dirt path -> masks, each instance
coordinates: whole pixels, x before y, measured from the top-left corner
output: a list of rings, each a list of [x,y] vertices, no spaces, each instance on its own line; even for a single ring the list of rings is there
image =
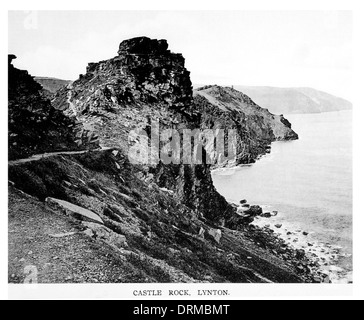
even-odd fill
[[[28,158],[21,159],[8,161],[8,165],[12,166],[13,165],[17,165],[35,161],[38,161],[42,159],[60,155],[74,155],[83,154],[88,152],[103,151],[114,149],[115,148],[104,147],[100,149],[89,150],[73,151],[66,151],[47,153],[34,155]]]

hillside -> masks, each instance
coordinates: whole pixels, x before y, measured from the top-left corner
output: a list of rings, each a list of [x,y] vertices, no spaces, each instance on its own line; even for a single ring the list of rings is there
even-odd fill
[[[19,70],[12,65],[12,61],[17,57],[13,55],[9,55],[8,63],[9,69],[8,81],[9,79],[8,100],[9,122],[8,134],[9,138],[9,159],[24,158],[34,154],[53,151],[76,150],[97,147],[98,143],[97,136],[84,128],[84,126],[73,117],[67,117],[60,111],[53,108],[50,101],[42,90],[42,88],[27,71]]]
[[[346,100],[321,91],[310,88],[288,88],[268,87],[238,86],[233,86],[238,90],[248,95],[259,105],[270,110],[272,112],[278,114],[289,114],[312,113],[318,113],[352,109],[352,104]]]
[[[58,79],[54,78],[44,77],[34,77],[35,81],[39,83],[43,88],[53,94],[63,87],[68,85],[73,82],[71,81]]]
[[[308,259],[304,251],[294,249],[279,239],[270,228],[260,229],[249,224],[264,211],[258,206],[230,204],[216,191],[211,178],[211,164],[205,160],[209,157],[219,160],[224,154],[212,148],[203,133],[200,142],[185,141],[184,130],[205,129],[236,129],[238,154],[234,163],[250,163],[269,150],[271,141],[298,139],[288,121],[261,108],[246,96],[234,90],[212,86],[193,93],[189,73],[185,68],[183,55],[170,52],[167,40],[157,40],[141,37],[121,42],[117,57],[88,65],[86,73],[70,85],[59,90],[53,98],[51,110],[67,119],[76,119],[91,136],[97,136],[101,151],[90,139],[81,152],[67,152],[37,156],[26,160],[9,161],[9,282],[20,283],[24,281],[24,267],[30,264],[38,268],[38,281],[43,283],[86,282],[234,282],[239,283],[266,282],[322,282],[325,276],[318,271],[319,263]],[[182,150],[150,149],[156,134],[160,139],[155,148],[171,141],[170,136],[165,139],[158,129],[184,137]],[[203,161],[186,164],[178,161],[178,154],[191,152],[190,146],[200,147]],[[20,87],[33,86],[40,95],[41,91],[31,77]],[[27,104],[12,104],[8,106],[27,110]],[[50,146],[45,152],[58,152],[57,146]],[[26,91],[21,95],[24,102],[29,98]],[[175,156],[172,162],[162,160]],[[11,90],[19,90],[16,82]],[[63,130],[69,126],[61,124]],[[13,121],[21,123],[21,118]],[[138,152],[130,152],[137,147]]]
[[[213,85],[200,88],[194,91],[194,99],[195,105],[202,114],[201,124],[203,128],[214,129],[218,128],[233,129],[237,130],[237,159],[231,165],[251,163],[255,161],[259,156],[269,151],[271,142],[275,141],[294,140],[298,139],[298,135],[292,130],[290,122],[281,115],[274,115],[268,109],[264,109],[257,105],[251,98],[232,88]],[[209,148],[213,148],[212,143],[206,148],[210,154]],[[225,163],[219,167],[228,165]]]

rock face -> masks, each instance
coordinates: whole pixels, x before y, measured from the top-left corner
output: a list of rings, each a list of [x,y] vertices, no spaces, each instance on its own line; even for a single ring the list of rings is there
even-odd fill
[[[87,130],[84,129],[82,124],[78,122],[73,118],[69,118],[59,111],[53,108],[50,101],[43,95],[41,86],[25,71],[19,70],[12,65],[12,61],[16,58],[14,55],[9,55],[8,59],[9,75],[8,103],[9,117],[9,159],[23,158],[35,154],[47,152],[69,150],[77,150],[98,147],[97,137]]]
[[[154,132],[152,122],[158,122],[160,130],[173,129],[180,133],[184,129],[214,129],[219,127],[237,129],[238,133],[238,156],[235,163],[251,163],[260,155],[265,153],[270,142],[279,139],[294,139],[298,136],[281,121],[281,117],[273,115],[254,104],[249,98],[238,92],[224,88],[212,87],[200,90],[194,98],[189,73],[185,68],[183,55],[169,52],[166,40],[157,40],[141,37],[123,41],[119,47],[118,56],[109,60],[88,64],[86,75],[81,75],[79,79],[70,85],[58,91],[52,103],[54,107],[68,116],[74,116],[89,129],[97,133],[103,147],[119,147],[124,154],[128,153],[130,148],[138,142],[139,137],[134,137],[129,134],[136,130],[143,130],[149,139]],[[231,225],[230,221],[235,221],[236,212],[214,188],[210,172],[210,165],[204,164],[183,165],[179,163],[166,165],[158,161],[154,163],[148,163],[145,167],[146,174],[161,187],[172,191],[180,201],[205,217],[219,224]],[[204,150],[209,151],[209,146],[205,145]],[[214,154],[215,159],[219,158],[220,154]],[[150,154],[147,149],[141,153]],[[226,101],[227,105],[221,107]]]
[[[97,63],[90,63],[87,68],[87,73],[83,75],[67,89],[60,93],[53,104],[66,113],[78,116],[94,114],[95,115],[105,116],[109,113],[117,114],[120,109],[129,105],[135,105],[141,108],[147,104],[158,104],[159,108],[168,107],[182,112],[192,104],[192,85],[189,77],[190,73],[184,67],[185,60],[181,54],[175,54],[167,50],[169,44],[164,40],[154,40],[144,37],[124,41],[120,44],[119,55],[115,58]],[[123,116],[128,118],[129,114],[124,111]],[[68,99],[68,105],[63,102]],[[105,142],[105,136],[101,135]]]
[[[215,85],[203,87],[194,91],[194,98],[195,104],[202,115],[202,126],[209,129],[213,129],[224,128],[237,130],[237,158],[230,165],[253,163],[261,155],[269,151],[271,142],[279,140],[294,140],[298,139],[298,135],[291,129],[291,125],[288,120],[281,116],[274,115],[267,110],[260,107],[252,101],[249,97],[238,91],[227,87],[220,87]],[[228,164],[223,162],[222,167]]]
[[[134,145],[136,141],[130,138],[131,131],[140,129],[150,134],[152,121],[159,123],[160,129],[173,129],[180,130],[188,128],[192,129],[199,128],[201,116],[194,105],[192,87],[188,71],[184,68],[184,59],[181,54],[171,53],[165,40],[154,40],[143,37],[124,41],[120,44],[119,55],[115,58],[97,63],[90,63],[87,68],[87,73],[66,88],[61,89],[56,95],[53,101],[53,106],[68,116],[74,116],[88,128],[98,134],[102,145],[106,147],[119,147],[124,154],[128,153],[130,147]],[[166,188],[175,192],[175,196],[188,206],[204,214],[207,218],[218,221],[224,218],[228,218],[233,214],[233,210],[221,195],[217,193],[213,185],[209,167],[205,164],[187,166],[179,164],[165,165],[158,162],[147,166],[146,171],[161,188]]]

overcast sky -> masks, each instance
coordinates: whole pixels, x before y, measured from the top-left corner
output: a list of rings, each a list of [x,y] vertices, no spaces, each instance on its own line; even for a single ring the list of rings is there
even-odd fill
[[[32,75],[53,77],[70,80],[78,79],[79,74],[84,73],[88,63],[111,58],[117,55],[118,45],[122,40],[138,36],[167,39],[173,52],[182,53],[186,59],[186,66],[191,73],[192,82],[197,84],[244,85],[254,85],[288,87],[305,86],[323,90],[350,100],[352,96],[352,14],[348,11],[177,11],[170,12],[164,11],[88,11],[42,11],[36,12],[14,11],[9,13],[9,53],[14,53],[19,58],[13,63],[19,68],[28,70]]]

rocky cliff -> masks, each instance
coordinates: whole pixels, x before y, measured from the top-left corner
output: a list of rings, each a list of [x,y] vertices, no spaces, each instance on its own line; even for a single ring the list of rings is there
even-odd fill
[[[19,92],[19,98],[28,100],[33,94],[51,110],[64,119],[76,119],[88,130],[99,137],[101,146],[110,148],[106,150],[85,152],[80,154],[61,154],[11,163],[9,168],[10,190],[10,225],[22,225],[24,220],[39,221],[33,216],[40,212],[41,220],[47,217],[54,227],[36,226],[37,234],[30,237],[42,239],[39,245],[42,249],[45,243],[50,249],[40,251],[34,259],[51,260],[51,266],[65,267],[51,257],[53,250],[67,256],[67,265],[76,277],[75,282],[120,282],[289,282],[313,281],[310,271],[315,265],[306,259],[305,255],[290,247],[271,233],[249,225],[253,216],[262,213],[260,208],[253,207],[239,215],[237,207],[228,203],[214,188],[210,174],[211,164],[165,163],[161,160],[138,164],[128,151],[143,140],[143,135],[135,134],[136,130],[144,132],[144,137],[149,138],[155,134],[153,123],[158,122],[160,129],[174,129],[179,133],[187,129],[222,127],[226,125],[238,131],[238,162],[245,163],[251,162],[266,151],[269,143],[277,139],[293,139],[298,138],[283,117],[273,115],[257,106],[247,97],[233,90],[213,86],[199,90],[194,97],[188,72],[185,68],[183,55],[171,53],[165,40],[154,40],[143,37],[121,42],[117,56],[109,60],[89,64],[86,74],[70,85],[59,90],[51,101],[54,109],[39,95],[39,88],[27,74],[26,91]],[[14,233],[12,241],[16,257],[18,248],[30,246]],[[140,147],[140,153],[155,157],[148,144]],[[105,256],[98,251],[104,247],[107,261],[112,260],[113,270],[108,267],[104,270]],[[202,139],[202,154],[207,157],[211,146]],[[81,244],[85,250],[63,251],[63,246],[76,247]],[[84,259],[88,259],[93,271],[83,271]],[[62,281],[50,271],[50,275],[43,275],[49,281]],[[62,228],[61,235],[55,231],[57,223],[71,224]],[[13,124],[22,125],[22,117],[14,118]],[[17,82],[10,81],[11,90],[18,88]],[[88,254],[90,245],[95,256],[93,261]],[[59,121],[60,131],[70,127]],[[51,134],[53,127],[46,127],[45,134]],[[14,282],[21,281],[14,270]],[[10,269],[17,270],[18,264],[13,264]],[[49,233],[52,238],[44,237],[43,233]],[[27,204],[35,209],[29,211]],[[8,103],[12,109],[16,104]]]
[[[291,125],[282,115],[278,116],[271,113],[268,109],[264,109],[259,106],[249,97],[238,91],[228,87],[214,86],[207,86],[194,90],[194,99],[195,105],[202,115],[201,124],[202,128],[215,129],[221,128],[234,129],[237,131],[237,156],[235,161],[230,165],[243,164],[254,162],[261,155],[270,150],[270,145],[273,141],[288,140],[294,140],[298,139],[298,135],[292,130]],[[224,163],[219,166],[227,166]]]
[[[50,101],[43,95],[42,88],[26,71],[19,70],[12,65],[12,61],[16,58],[14,55],[9,55],[8,61],[9,75],[8,103],[9,119],[9,159],[23,158],[34,154],[48,152],[66,150],[82,150],[86,148],[94,148],[98,146],[97,136],[84,129],[83,125],[73,117],[67,117],[60,111],[53,108]]]
[[[131,147],[136,141],[129,133],[139,129],[151,136],[152,122],[159,122],[159,130],[174,129],[180,133],[185,129],[238,129],[238,156],[235,163],[249,163],[265,152],[272,141],[279,139],[294,139],[298,137],[281,117],[273,115],[254,104],[249,98],[236,91],[216,87],[212,87],[197,91],[197,97],[194,98],[189,74],[184,65],[184,57],[180,54],[171,53],[165,40],[154,40],[144,37],[124,41],[120,44],[118,56],[109,60],[88,64],[86,75],[81,75],[79,79],[72,84],[60,90],[52,102],[53,106],[68,116],[75,116],[89,129],[97,133],[103,147],[113,147],[118,146],[126,155]],[[232,215],[231,209],[224,199],[216,192],[211,179],[209,165],[205,164],[187,166],[179,164],[166,165],[157,162],[146,167],[146,172],[154,177],[160,186],[175,191],[182,202],[218,223],[222,223]],[[149,150],[144,150],[145,154],[149,154]],[[227,121],[221,121],[223,117]]]

